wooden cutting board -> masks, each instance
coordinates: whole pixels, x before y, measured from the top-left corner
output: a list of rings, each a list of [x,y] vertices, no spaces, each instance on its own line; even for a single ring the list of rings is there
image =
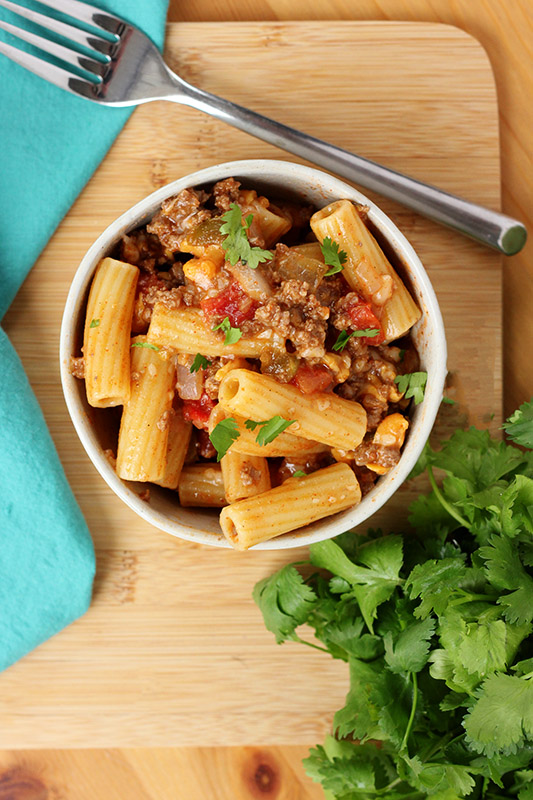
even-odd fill
[[[6,318],[6,327],[22,359],[45,414],[68,477],[95,539],[98,568],[93,605],[84,617],[5,672],[0,679],[0,747],[98,747],[309,743],[322,738],[346,692],[348,676],[345,666],[299,645],[276,646],[250,596],[255,582],[282,565],[305,557],[305,551],[239,553],[182,542],[146,525],[111,493],[85,455],[67,414],[59,383],[58,340],[61,315],[71,277],[88,246],[117,215],[154,189],[175,178],[214,163],[241,158],[287,158],[291,156],[193,110],[160,101],[137,109],[113,148],[47,247]],[[187,23],[168,26],[167,59],[191,82],[296,127],[480,203],[498,209],[500,187],[497,103],[491,67],[482,46],[457,28],[427,23]],[[443,406],[437,426],[438,436],[466,423],[499,425],[501,411],[501,273],[499,256],[375,196],[414,245],[432,278],[444,315],[449,343],[450,395],[458,400],[458,406]],[[401,528],[407,504],[418,489],[408,484],[370,523]]]

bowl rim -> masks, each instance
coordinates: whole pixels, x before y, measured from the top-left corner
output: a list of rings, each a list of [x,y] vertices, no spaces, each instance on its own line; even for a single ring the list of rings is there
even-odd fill
[[[60,331],[60,372],[63,392],[68,411],[77,434],[88,457],[111,490],[138,515],[153,526],[179,538],[205,545],[232,548],[223,535],[171,520],[144,501],[116,475],[95,436],[75,387],[76,378],[71,375],[69,364],[80,309],[91,278],[100,259],[105,256],[123,233],[134,228],[152,215],[163,200],[184,189],[236,176],[240,178],[284,184],[289,188],[292,176],[307,184],[307,192],[318,190],[368,206],[368,218],[399,257],[410,278],[415,277],[419,294],[423,295],[425,309],[421,321],[430,320],[432,340],[431,353],[435,354],[432,378],[428,383],[423,401],[417,409],[416,429],[408,439],[398,464],[378,481],[376,485],[360,504],[340,514],[324,518],[303,529],[285,534],[254,546],[252,550],[280,550],[303,546],[330,538],[364,523],[386,503],[408,476],[418,459],[429,436],[442,399],[447,369],[446,365],[447,349],[443,319],[435,292],[423,264],[410,243],[389,217],[371,200],[350,184],[319,169],[294,162],[272,159],[247,159],[219,163],[183,176],[157,189],[125,211],[105,228],[85,253],[72,280],[65,304]],[[324,206],[333,200],[327,199]]]

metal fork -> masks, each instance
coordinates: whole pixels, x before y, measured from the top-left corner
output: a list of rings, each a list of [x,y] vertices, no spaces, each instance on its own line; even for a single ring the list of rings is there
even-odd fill
[[[61,88],[103,105],[130,106],[161,99],[177,102],[198,109],[259,138],[391,199],[437,222],[441,223],[507,255],[518,253],[525,244],[527,233],[522,223],[500,213],[469,202],[292,128],[191,85],[169,69],[156,47],[144,33],[120,18],[78,0],[39,0],[40,3],[72,18],[71,24],[6,0],[0,0],[0,5],[63,38],[63,44],[0,20],[1,28],[61,61],[64,67],[0,41],[0,52],[23,67]],[[81,69],[93,74],[94,79],[74,74]],[[94,33],[77,26],[76,21],[92,26]],[[79,46],[90,52],[81,52]]]

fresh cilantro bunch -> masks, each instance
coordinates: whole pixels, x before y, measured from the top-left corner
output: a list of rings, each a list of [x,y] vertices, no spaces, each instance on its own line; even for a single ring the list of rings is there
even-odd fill
[[[287,566],[255,586],[254,597],[278,643],[302,640],[296,631],[300,625],[310,626],[325,652],[349,664],[350,686],[344,707],[335,714],[332,733],[304,762],[308,774],[323,785],[328,800],[416,800],[427,797],[437,800],[497,800],[505,798],[533,799],[533,454],[492,439],[487,431],[472,429],[456,432],[437,452],[427,446],[416,471],[427,470],[433,490],[412,503],[409,520],[414,532],[401,536],[370,532],[367,538],[350,533],[310,546],[310,567]],[[533,402],[525,404],[504,426],[508,436],[522,446],[533,447]],[[439,485],[435,470],[442,471]]]

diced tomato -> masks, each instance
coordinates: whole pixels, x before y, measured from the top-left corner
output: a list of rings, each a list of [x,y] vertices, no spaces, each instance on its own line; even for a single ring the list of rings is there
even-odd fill
[[[191,421],[196,427],[201,429],[206,427],[210,414],[216,403],[204,392],[199,400],[183,400],[183,416],[186,421]]]
[[[207,317],[222,320],[227,316],[232,327],[239,327],[242,322],[252,319],[259,304],[248,296],[242,289],[239,283],[235,281],[225,290],[217,296],[201,300],[200,304],[202,309]]]
[[[317,392],[322,392],[332,387],[334,380],[331,371],[324,365],[310,365],[302,363],[299,367],[294,377],[291,382],[302,392],[306,394],[311,394]]]
[[[355,330],[374,329],[378,329],[379,333],[372,337],[362,337],[358,340],[363,344],[372,345],[377,345],[382,343],[384,339],[384,334],[380,321],[372,309],[371,305],[361,300],[348,305],[347,310]]]

